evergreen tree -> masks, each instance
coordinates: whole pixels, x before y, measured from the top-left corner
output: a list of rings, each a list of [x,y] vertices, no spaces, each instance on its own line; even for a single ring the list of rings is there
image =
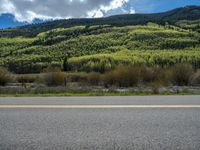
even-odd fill
[[[63,62],[63,70],[65,71],[69,71],[70,70],[68,62],[68,59],[66,55]]]

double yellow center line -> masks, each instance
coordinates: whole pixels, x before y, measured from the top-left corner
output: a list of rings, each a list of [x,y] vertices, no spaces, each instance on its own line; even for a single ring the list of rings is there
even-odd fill
[[[0,105],[0,109],[38,109],[44,109],[46,108],[51,109],[49,108],[56,109],[88,109],[93,109],[91,108],[101,109],[108,108],[106,109],[113,108],[200,108],[200,105]]]

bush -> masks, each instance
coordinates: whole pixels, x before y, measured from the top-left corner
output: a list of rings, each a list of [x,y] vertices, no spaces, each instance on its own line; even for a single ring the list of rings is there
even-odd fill
[[[87,80],[87,74],[83,73],[76,73],[74,74],[68,74],[67,77],[67,81],[70,82],[86,82]]]
[[[102,78],[103,82],[106,87],[110,85],[114,86],[125,87],[135,86],[139,83],[140,79],[140,68],[136,66],[129,66],[127,67],[120,67],[114,70],[104,74]]]
[[[88,74],[88,76],[87,80],[89,84],[94,85],[99,85],[101,77],[101,75],[102,74],[98,73],[93,72],[93,73]]]
[[[192,84],[195,85],[200,85],[200,70],[197,70],[196,74],[195,72],[194,75],[192,77]]]
[[[193,65],[187,64],[178,64],[174,66],[171,69],[171,79],[173,84],[180,86],[189,85],[191,80],[191,78],[193,74],[194,70],[192,66]]]
[[[159,67],[157,68],[152,68],[150,72],[150,73],[147,72],[143,75],[145,75],[147,79],[148,74],[149,76],[149,83],[154,83],[157,87],[158,85],[161,86],[166,85],[170,83],[171,72],[167,69],[164,69]]]
[[[161,86],[166,85],[168,85],[170,83],[171,75],[171,71],[170,73],[169,69],[157,68],[155,70],[154,68],[154,73],[155,77],[153,82],[157,82],[155,83]]]
[[[37,81],[37,77],[32,75],[18,75],[16,79],[17,82],[22,84],[22,86],[26,87],[26,83],[33,83]]]
[[[147,85],[151,87],[152,88],[152,92],[155,94],[159,94],[160,90],[159,92],[160,87],[165,86],[163,85],[168,85],[170,82],[170,80],[169,80],[171,76],[170,71],[169,73],[168,69],[163,69],[159,67],[160,68],[152,68],[149,74],[147,71],[147,74],[142,74],[145,75],[146,79],[148,76],[149,75],[150,75],[149,79],[147,83]]]
[[[13,80],[12,75],[6,68],[0,67],[0,84],[1,86],[5,86],[5,85]]]
[[[152,68],[150,68],[143,66],[140,68],[142,81],[145,83],[154,82],[156,78],[157,75],[154,69]]]
[[[18,81],[16,82],[23,83],[33,83],[37,81],[37,77],[36,76],[28,75],[18,75],[16,79]]]
[[[159,67],[154,68],[150,68],[142,65],[136,65],[138,66],[134,66],[120,67],[112,71],[106,73],[102,75],[101,79],[102,81],[106,87],[110,86],[129,87],[136,86],[140,83],[141,83],[149,85],[156,85],[158,88],[158,85],[161,86],[169,84],[171,80],[171,70],[167,69],[163,69]]]
[[[44,73],[43,80],[47,86],[59,86],[64,85],[64,84],[66,80],[66,76],[64,72],[61,72],[61,70],[56,68],[51,68],[50,70],[49,68],[45,74]]]
[[[156,81],[149,83],[149,85],[152,89],[153,94],[159,94],[159,90],[162,85],[163,84],[159,81]]]

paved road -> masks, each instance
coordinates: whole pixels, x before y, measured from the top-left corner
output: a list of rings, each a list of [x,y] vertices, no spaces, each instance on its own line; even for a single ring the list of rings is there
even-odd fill
[[[22,98],[16,97],[12,97],[4,98],[0,97],[0,105],[8,104],[27,105],[47,105],[45,104],[52,105],[58,105],[62,104],[69,105],[82,105],[86,104],[97,105],[103,105],[101,104],[108,105],[125,105],[123,104],[130,105],[180,105],[189,105],[193,104],[196,105],[200,105],[200,96],[133,96],[135,97],[129,96],[131,97],[66,97],[38,97],[34,97],[36,98],[30,97],[20,97]]]
[[[29,106],[52,106],[52,108],[31,108],[26,107],[20,108],[4,108],[0,107],[0,150],[85,150],[168,150],[200,150],[200,108],[190,107],[186,108],[182,107],[172,107],[175,106],[200,106],[200,96],[171,96],[167,97],[163,96],[159,97],[111,97],[57,98],[0,98],[0,106],[18,106],[22,105]],[[85,105],[92,106],[97,105],[101,106],[110,105],[110,108],[88,108],[53,108],[53,105],[61,106],[62,104],[66,106],[75,105],[73,106]],[[123,108],[124,105],[132,105],[132,108]],[[145,108],[133,107],[136,106],[148,106]],[[123,107],[118,108],[111,108],[116,105]],[[162,104],[163,108],[155,107]]]

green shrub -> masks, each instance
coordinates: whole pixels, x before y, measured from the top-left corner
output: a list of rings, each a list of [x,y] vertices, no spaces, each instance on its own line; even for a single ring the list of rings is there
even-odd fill
[[[6,68],[0,67],[0,84],[1,86],[5,86],[5,85],[13,80],[12,75]]]
[[[187,64],[177,64],[171,68],[171,79],[173,84],[180,86],[189,85],[191,80],[191,78],[193,74],[194,70],[192,66],[193,65]]]

